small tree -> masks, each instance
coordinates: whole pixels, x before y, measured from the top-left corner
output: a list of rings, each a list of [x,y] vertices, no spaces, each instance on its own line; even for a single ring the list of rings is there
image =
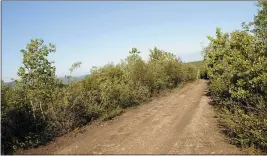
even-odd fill
[[[25,101],[30,104],[30,108],[31,107],[35,118],[35,113],[40,111],[45,119],[45,115],[48,110],[53,108],[53,93],[55,88],[57,84],[55,72],[56,68],[52,64],[47,58],[50,53],[54,53],[56,50],[55,45],[50,43],[49,46],[42,44],[45,42],[40,39],[33,39],[27,46],[25,50],[20,50],[23,54],[23,66],[19,68],[18,75],[21,79],[18,85],[23,89],[25,96]]]

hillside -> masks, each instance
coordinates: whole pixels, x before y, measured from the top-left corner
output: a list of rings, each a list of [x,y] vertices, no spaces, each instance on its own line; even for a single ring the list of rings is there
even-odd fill
[[[78,82],[82,80],[87,76],[89,75],[82,75],[84,76],[71,77],[70,80],[68,78],[64,77],[59,77],[58,79],[62,81],[63,84],[69,84],[69,80],[71,82],[78,81]],[[4,85],[10,87],[14,87],[16,84],[16,82],[14,81],[10,81],[12,82],[4,82]]]

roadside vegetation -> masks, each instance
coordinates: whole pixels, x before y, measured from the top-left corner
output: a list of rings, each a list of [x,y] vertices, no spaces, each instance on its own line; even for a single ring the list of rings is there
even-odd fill
[[[203,79],[208,79],[207,74],[207,69],[205,65],[204,61],[195,61],[186,63],[184,64],[187,64],[191,66],[195,66],[197,68],[198,72],[198,78]]]
[[[140,56],[140,51],[133,47],[128,56],[118,64],[110,63],[104,66],[92,68],[89,75],[83,80],[64,84],[55,76],[56,69],[52,62],[48,60],[48,55],[57,51],[55,45],[51,44],[46,45],[42,39],[32,39],[25,49],[21,50],[23,57],[22,62],[23,66],[19,68],[17,74],[20,78],[11,86],[7,86],[1,83],[1,148],[2,154],[11,154],[18,149],[30,148],[43,145],[57,137],[89,124],[95,120],[108,120],[122,113],[125,108],[139,105],[165,91],[179,86],[184,83],[193,81],[199,78],[209,79],[209,93],[215,106],[220,113],[220,123],[223,128],[223,132],[228,136],[231,143],[243,148],[251,148],[266,154],[267,150],[267,2],[258,2],[258,12],[253,21],[247,24],[243,23],[241,29],[228,33],[223,33],[221,29],[217,28],[215,37],[209,37],[209,45],[203,48],[204,61],[184,63],[173,54],[157,48],[151,49],[148,61],[144,61]],[[69,76],[65,76],[70,79],[72,72],[80,66],[82,62],[76,62],[71,66]]]
[[[86,125],[90,123],[94,120],[108,120],[120,114],[125,108],[138,105],[157,95],[163,91],[174,88],[186,82],[195,80],[198,76],[198,69],[195,65],[184,64],[171,53],[155,48],[150,50],[149,60],[145,61],[139,56],[140,52],[136,48],[132,48],[127,58],[117,64],[110,63],[102,67],[94,67],[89,75],[81,81],[69,83],[67,86],[57,79],[55,74],[56,68],[47,58],[50,53],[56,52],[56,47],[52,44],[45,45],[43,40],[37,39],[33,39],[22,52],[23,58],[22,62],[23,66],[18,69],[18,75],[20,79],[16,81],[16,85],[12,87],[5,86],[2,80],[1,97],[1,113],[2,141],[1,148],[2,154],[12,154],[15,150],[23,148],[30,148],[45,144],[58,136],[65,134],[75,129]],[[70,69],[70,75],[74,70],[80,66],[81,62],[75,62]]]
[[[221,111],[221,123],[224,128],[224,133],[228,135],[230,138],[231,143],[243,148],[249,148],[259,150],[266,154],[267,152],[267,2],[258,2],[258,12],[253,21],[247,24],[243,23],[241,29],[228,33],[223,33],[220,28],[217,28],[216,33],[216,37],[208,37],[210,42],[208,46],[204,48],[204,60],[206,67],[207,75],[210,80],[209,88],[209,92],[213,100],[214,105]]]

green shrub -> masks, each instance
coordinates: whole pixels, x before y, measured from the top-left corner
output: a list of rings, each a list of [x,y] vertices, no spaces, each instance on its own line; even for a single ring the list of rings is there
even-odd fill
[[[6,87],[2,86],[2,106],[2,130],[4,137],[2,137],[2,153],[6,154],[10,154],[18,148],[24,148],[35,147],[46,143],[56,137],[83,126],[97,119],[106,120],[110,119],[122,113],[124,108],[136,106],[146,101],[151,97],[167,89],[173,88],[184,82],[197,79],[197,70],[192,66],[185,65],[176,59],[175,55],[155,48],[151,52],[150,58],[148,62],[143,61],[139,54],[140,53],[135,47],[130,51],[128,57],[120,63],[115,65],[111,63],[101,67],[95,67],[91,70],[91,74],[83,80],[79,82],[72,82],[68,85],[64,85],[55,78],[55,67],[47,59],[48,54],[55,51],[55,46],[49,43],[49,46],[43,45],[43,40],[31,40],[31,43],[27,45],[26,50],[22,50],[23,56],[23,65],[19,70],[18,74],[21,78],[14,88]],[[70,69],[70,74],[80,66],[81,62],[75,62]],[[70,80],[71,76],[67,76]],[[21,130],[26,127],[26,130]]]
[[[216,37],[207,37],[210,41],[209,45],[204,48],[204,58],[207,69],[207,74],[210,80],[209,91],[216,106],[222,110],[223,114],[222,124],[224,125],[226,134],[230,136],[233,144],[244,147],[252,147],[260,149],[266,153],[267,151],[267,139],[266,132],[267,127],[266,123],[267,117],[267,52],[267,32],[266,28],[267,24],[267,2],[259,2],[258,8],[259,6],[258,14],[250,24],[253,28],[251,31],[248,25],[243,24],[243,29],[229,33],[222,33],[218,27],[216,31]]]
[[[243,109],[239,109],[237,108],[232,111],[234,112],[229,112],[229,109],[222,109],[221,114],[222,114],[220,123],[223,125],[224,129],[224,133],[230,137],[230,142],[239,146],[239,147],[246,148],[250,147],[259,148],[266,152],[267,150],[267,120],[266,121],[267,116],[261,116],[254,114],[249,114],[245,113]]]

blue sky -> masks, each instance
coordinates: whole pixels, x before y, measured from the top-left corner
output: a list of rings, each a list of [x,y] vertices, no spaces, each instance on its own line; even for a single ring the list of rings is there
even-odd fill
[[[231,31],[240,28],[242,22],[252,21],[257,9],[254,2],[228,2],[230,1],[198,2],[194,1],[188,2],[131,2],[80,2],[68,1],[48,2],[8,2],[2,2],[2,79],[9,82],[11,78],[17,78],[17,69],[21,66],[22,58],[20,50],[25,48],[27,43],[33,38],[41,38],[47,43],[54,43],[57,48],[57,52],[48,57],[55,62],[57,76],[63,76],[69,73],[68,70],[73,63],[77,61],[81,61],[82,65],[74,74],[74,76],[88,74],[92,66],[101,66],[111,62],[117,63],[128,55],[128,51],[134,46],[141,51],[141,55],[144,59],[148,58],[150,48],[156,46],[161,49],[171,52],[181,57],[183,61],[188,61],[201,60],[201,42],[207,43],[206,35],[215,35],[215,27],[221,27],[223,31]]]

